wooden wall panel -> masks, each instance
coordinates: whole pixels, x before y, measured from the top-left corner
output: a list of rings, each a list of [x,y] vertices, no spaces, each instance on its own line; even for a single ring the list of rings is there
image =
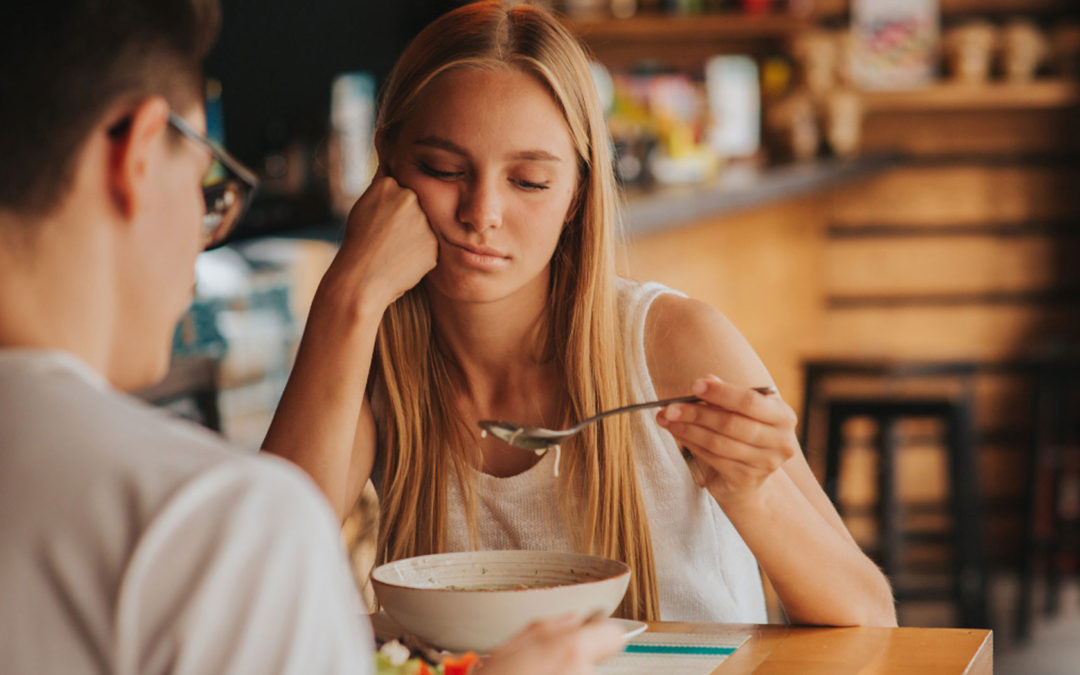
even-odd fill
[[[960,110],[943,112],[884,112],[868,114],[863,123],[863,149],[872,152],[901,152],[915,155],[1056,153],[1080,147],[1080,138],[1075,132],[1076,116],[1073,110],[980,111]]]
[[[901,168],[860,184],[856,187],[836,192],[831,199],[830,223],[856,227],[894,224],[906,226],[929,225],[984,225],[990,223],[1027,223],[1068,219],[1075,223],[1080,212],[1080,170],[1065,167],[1015,166],[942,165]]]
[[[1075,339],[1079,331],[1075,307],[1002,306],[989,308],[981,306],[945,306],[934,307],[871,308],[831,311],[825,321],[826,329],[820,343],[821,352],[856,357],[883,357],[897,359],[1007,360],[1055,340],[1057,336],[1068,335]]]
[[[787,401],[802,409],[803,362],[808,358],[1007,362],[1057,343],[1080,340],[1080,169],[1055,160],[1044,165],[1003,160],[978,164],[918,162],[826,194],[635,238],[627,244],[625,270],[634,278],[658,280],[718,306],[744,332],[773,373]],[[984,506],[984,543],[989,565],[1012,564],[1022,536],[1021,508],[1030,443],[1031,389],[1025,374],[993,370],[971,378],[979,456],[979,484]],[[926,503],[944,494],[946,481],[939,429],[916,421],[903,424],[898,488],[907,503]],[[877,543],[878,527],[871,510],[876,498],[877,459],[867,448],[867,427],[855,421],[841,477],[841,500],[854,507],[845,519],[859,542],[871,551]],[[886,382],[884,390],[893,394],[962,395],[965,383],[949,377]],[[827,390],[835,395],[883,391],[881,382],[870,385],[851,379],[833,381]],[[808,439],[808,460],[821,478],[821,437]],[[988,140],[983,149],[1019,143],[1016,138]],[[908,525],[940,514],[905,514]],[[963,133],[992,133],[988,126],[976,124]],[[919,555],[941,556],[921,549]]]
[[[1050,290],[1066,285],[1080,285],[1080,268],[1071,261],[1057,259],[1063,249],[1059,240],[1049,235],[996,237],[992,236],[871,238],[855,238],[830,241],[824,260],[825,287],[828,294],[850,296],[952,294],[978,295]]]

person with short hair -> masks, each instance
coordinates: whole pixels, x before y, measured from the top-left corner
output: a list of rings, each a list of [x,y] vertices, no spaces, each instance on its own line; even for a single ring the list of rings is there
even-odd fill
[[[236,222],[256,178],[204,135],[201,63],[217,32],[218,0],[69,0],[22,3],[0,16],[0,309],[0,662],[3,673],[369,673],[373,667],[371,631],[341,544],[340,526],[316,485],[295,465],[271,456],[240,453],[207,430],[178,420],[123,393],[148,386],[166,374],[175,323],[192,298],[195,258],[207,245],[219,242]],[[582,673],[621,645],[620,631],[610,624],[567,618],[537,624],[490,656],[485,673]],[[392,200],[394,208],[372,213],[368,227],[391,229],[426,220],[418,208]],[[226,171],[222,180],[203,186],[215,159]],[[364,203],[383,202],[381,192]]]

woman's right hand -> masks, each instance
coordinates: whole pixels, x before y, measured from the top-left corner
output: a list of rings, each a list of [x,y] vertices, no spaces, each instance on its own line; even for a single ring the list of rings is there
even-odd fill
[[[571,615],[560,618],[537,621],[495,650],[482,663],[476,675],[550,675],[555,672],[564,675],[586,675],[592,672],[595,664],[619,651],[625,644],[622,629],[613,622],[601,620],[585,621]]]
[[[331,267],[365,292],[365,296],[387,307],[413,287],[436,265],[438,249],[437,240],[414,192],[401,186],[381,168],[370,185],[349,212],[343,241]]]

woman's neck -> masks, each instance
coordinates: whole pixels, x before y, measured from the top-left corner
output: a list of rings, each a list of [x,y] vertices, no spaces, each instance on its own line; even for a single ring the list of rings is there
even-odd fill
[[[476,412],[489,413],[516,408],[520,399],[527,399],[531,407],[554,396],[557,379],[553,361],[544,362],[546,343],[542,333],[547,329],[548,283],[546,278],[540,277],[535,282],[500,300],[480,303],[454,300],[429,289],[434,326],[440,341],[461,371],[461,395]]]

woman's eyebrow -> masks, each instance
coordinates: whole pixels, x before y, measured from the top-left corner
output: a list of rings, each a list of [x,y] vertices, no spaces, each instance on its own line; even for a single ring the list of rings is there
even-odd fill
[[[433,136],[428,136],[415,141],[414,145],[430,147],[447,151],[456,154],[467,156],[468,154],[464,149],[449,140]]]
[[[551,153],[544,150],[535,149],[533,150],[525,150],[513,153],[509,158],[513,159],[541,161],[562,162],[561,158]]]
[[[465,149],[449,140],[434,136],[428,136],[415,141],[414,145],[436,148],[449,152],[467,157],[470,155]],[[539,149],[533,149],[514,152],[507,159],[539,161],[562,162],[561,158],[545,150]]]

